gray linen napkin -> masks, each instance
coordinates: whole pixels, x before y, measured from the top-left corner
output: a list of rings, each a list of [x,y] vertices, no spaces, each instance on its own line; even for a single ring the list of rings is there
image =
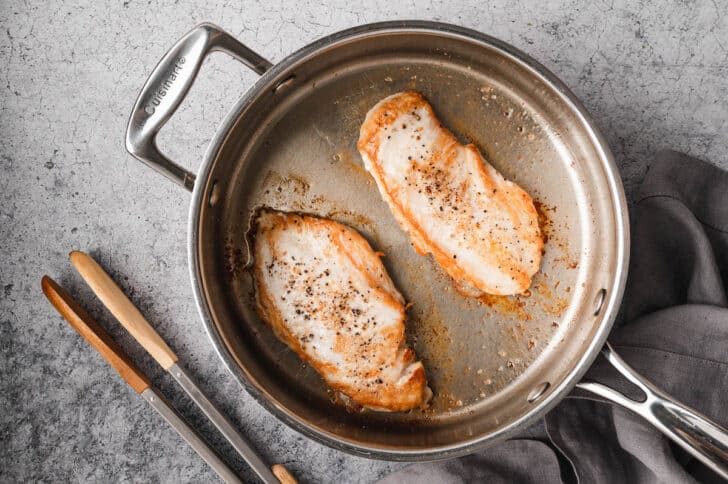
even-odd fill
[[[630,271],[625,296],[624,313],[627,323],[615,328],[609,338],[616,351],[637,371],[669,394],[724,426],[728,426],[728,303],[724,281],[728,281],[728,173],[704,162],[676,152],[659,153],[646,176],[631,212],[632,231]],[[721,482],[720,478],[675,445],[647,423],[628,411],[591,398],[586,393],[576,390],[544,418],[545,433],[543,438],[533,437],[537,432],[499,444],[479,453],[449,461],[413,465],[383,479],[380,483],[553,482],[607,483]],[[639,394],[600,357],[586,377],[634,395]]]

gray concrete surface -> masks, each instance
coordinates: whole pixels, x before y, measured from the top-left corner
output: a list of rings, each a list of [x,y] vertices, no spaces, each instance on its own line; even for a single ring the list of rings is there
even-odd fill
[[[0,481],[114,481],[199,482],[214,477],[209,469],[52,310],[39,293],[40,275],[49,274],[72,289],[162,389],[230,458],[232,454],[158,366],[115,324],[73,272],[66,255],[73,248],[91,251],[110,269],[207,390],[271,462],[283,462],[306,482],[370,482],[402,465],[351,457],[311,442],[281,424],[252,400],[223,368],[197,319],[188,278],[184,244],[189,194],[155,174],[127,155],[122,144],[126,120],[139,89],[164,51],[198,21],[215,21],[273,62],[323,35],[358,24],[389,19],[420,18],[457,23],[499,37],[534,56],[564,80],[584,102],[602,129],[616,157],[629,194],[634,190],[657,148],[679,149],[728,167],[728,7],[718,1],[541,1],[527,2],[466,0],[448,3],[383,0],[360,2],[206,1],[43,2],[0,2],[0,401]],[[233,61],[218,54],[207,63],[187,102],[161,137],[161,145],[175,159],[195,168],[217,124],[238,96],[254,81],[255,75]]]

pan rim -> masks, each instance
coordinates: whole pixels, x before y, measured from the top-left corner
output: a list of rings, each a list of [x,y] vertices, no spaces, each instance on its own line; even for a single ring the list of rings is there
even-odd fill
[[[195,303],[206,332],[223,363],[253,398],[278,419],[293,429],[322,444],[358,456],[396,461],[431,461],[463,456],[504,440],[535,422],[566,397],[593,363],[607,339],[616,317],[625,287],[629,257],[629,229],[627,205],[622,182],[611,151],[597,126],[583,105],[565,84],[536,60],[513,46],[488,35],[456,25],[430,21],[404,20],[368,24],[343,30],[319,39],[284,58],[265,73],[248,89],[232,108],[216,131],[204,155],[193,191],[188,220],[188,264]],[[200,263],[198,233],[210,170],[227,136],[241,114],[254,101],[267,85],[292,65],[321,50],[347,40],[388,33],[397,34],[410,33],[437,34],[476,43],[495,50],[527,69],[554,90],[577,117],[598,154],[597,158],[605,174],[614,218],[617,246],[614,271],[603,307],[602,318],[589,346],[565,377],[546,398],[539,401],[525,414],[513,420],[500,430],[451,444],[419,449],[396,449],[363,444],[349,440],[307,422],[276,402],[268,393],[245,375],[245,370],[239,367],[218,332],[204,293]]]

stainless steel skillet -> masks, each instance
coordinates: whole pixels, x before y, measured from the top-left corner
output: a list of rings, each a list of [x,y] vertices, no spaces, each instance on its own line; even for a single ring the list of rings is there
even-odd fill
[[[128,151],[192,193],[189,223],[189,263],[196,300],[207,332],[225,364],[257,400],[286,424],[329,446],[364,456],[401,460],[431,460],[466,454],[506,438],[543,415],[573,389],[600,351],[648,395],[644,403],[633,402],[598,383],[578,385],[637,412],[724,476],[728,476],[728,439],[724,430],[658,392],[624,364],[605,342],[622,297],[628,258],[628,220],[622,185],[608,148],[580,102],[559,80],[527,55],[493,38],[454,26],[429,22],[394,22],[360,26],[319,40],[273,65],[212,24],[202,24],[186,35],[163,58],[143,88],[130,119],[126,141]],[[355,415],[334,403],[318,375],[278,342],[254,311],[246,239],[251,213],[260,205],[319,214],[351,225],[368,238],[373,247],[386,253],[385,264],[399,289],[413,305],[408,316],[408,338],[424,362],[435,397],[430,410],[391,414],[370,412]],[[452,290],[451,283],[431,260],[416,255],[364,170],[355,147],[364,113],[382,97],[406,89],[423,92],[444,124],[463,140],[474,142],[499,170],[525,188],[537,200],[547,241],[542,268],[527,296],[478,300],[463,298]],[[235,105],[211,142],[197,176],[166,158],[155,145],[156,134],[182,102],[208,52],[223,50],[261,74],[261,78]]]

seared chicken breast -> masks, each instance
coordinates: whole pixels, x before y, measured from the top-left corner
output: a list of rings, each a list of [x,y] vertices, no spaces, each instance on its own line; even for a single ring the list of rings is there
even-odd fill
[[[381,254],[373,251],[365,239],[353,229],[332,220],[262,209],[255,220],[254,269],[256,296],[259,314],[273,329],[278,337],[319,372],[329,386],[357,405],[373,410],[402,411],[425,405],[431,396],[422,363],[416,362],[414,352],[405,345],[405,302],[388,275],[380,259]]]
[[[452,133],[442,126],[429,103],[418,92],[402,92],[383,99],[369,111],[361,128],[358,145],[365,167],[374,178],[382,196],[400,225],[409,236],[416,251],[423,255],[430,254],[452,278],[458,291],[467,296],[479,297],[484,294],[507,295],[522,293],[530,286],[531,278],[538,270],[542,255],[543,241],[538,224],[538,216],[531,197],[517,185],[507,180],[485,160],[474,145],[462,145]]]

